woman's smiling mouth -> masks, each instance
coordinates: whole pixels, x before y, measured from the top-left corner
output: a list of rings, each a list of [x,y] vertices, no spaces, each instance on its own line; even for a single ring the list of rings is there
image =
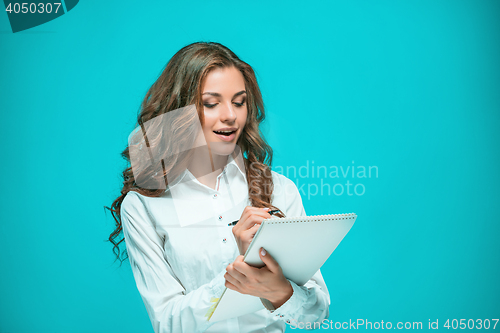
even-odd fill
[[[235,134],[237,130],[237,128],[222,128],[212,132],[223,141],[231,141],[235,138]]]

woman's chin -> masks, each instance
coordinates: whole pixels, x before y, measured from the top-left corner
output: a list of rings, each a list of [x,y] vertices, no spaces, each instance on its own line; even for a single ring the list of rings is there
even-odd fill
[[[229,155],[234,152],[235,147],[237,143],[229,142],[210,142],[209,146],[212,153],[213,154],[226,156]]]

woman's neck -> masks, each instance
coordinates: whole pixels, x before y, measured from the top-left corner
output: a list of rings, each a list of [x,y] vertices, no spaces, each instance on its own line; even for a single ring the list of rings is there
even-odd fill
[[[188,167],[189,171],[196,177],[199,182],[213,189],[215,189],[217,177],[222,171],[227,164],[228,160],[228,155],[219,155],[213,154],[209,148],[205,146],[207,148],[202,151],[197,151],[194,155]]]

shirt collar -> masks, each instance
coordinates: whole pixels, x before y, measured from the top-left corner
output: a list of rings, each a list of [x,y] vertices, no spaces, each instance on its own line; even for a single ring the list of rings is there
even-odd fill
[[[227,172],[231,172],[231,170],[240,175],[246,180],[245,167],[243,157],[241,152],[238,148],[239,153],[236,155],[236,159],[231,153],[228,157],[228,162],[224,170],[227,170]]]
[[[244,171],[245,167],[242,152],[241,154],[241,149],[237,149],[236,157],[232,157],[235,153],[228,155],[228,162],[219,176],[225,173],[231,179],[236,176],[241,176],[246,183],[246,175]],[[195,180],[197,178],[187,169],[185,169],[172,183],[168,185],[166,191],[168,191],[175,186],[181,183],[188,182]]]

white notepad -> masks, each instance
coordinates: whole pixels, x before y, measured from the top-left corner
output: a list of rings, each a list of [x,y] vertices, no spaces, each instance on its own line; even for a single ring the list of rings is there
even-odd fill
[[[298,285],[304,285],[321,267],[333,252],[344,237],[349,232],[357,217],[353,212],[349,214],[336,214],[296,217],[274,218],[264,220],[258,230],[244,257],[244,261],[250,265],[259,267],[263,266],[258,251],[263,246],[282,268],[284,276]],[[207,315],[209,321],[214,322],[231,318],[258,311],[265,308],[259,298],[254,296],[241,294],[233,290],[226,288],[219,299],[214,299],[214,304]]]

